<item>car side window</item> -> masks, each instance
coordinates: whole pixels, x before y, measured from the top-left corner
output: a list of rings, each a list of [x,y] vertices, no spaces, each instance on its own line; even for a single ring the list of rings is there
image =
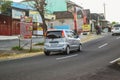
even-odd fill
[[[74,32],[72,32],[73,37],[76,38],[79,36]]]
[[[73,37],[70,31],[66,31],[66,33],[67,37],[72,38]]]
[[[67,37],[69,37],[69,35],[68,31],[65,31]]]

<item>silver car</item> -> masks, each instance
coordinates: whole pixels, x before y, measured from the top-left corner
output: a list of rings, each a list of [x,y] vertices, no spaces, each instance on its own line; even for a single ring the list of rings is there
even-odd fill
[[[115,24],[112,29],[112,35],[119,34],[120,34],[120,24]]]
[[[79,36],[74,32],[71,30],[48,30],[46,33],[46,35],[44,47],[44,51],[45,55],[50,55],[51,52],[62,52],[66,54],[67,54],[71,53],[69,52],[74,50],[81,51],[81,45],[83,44],[81,44]]]

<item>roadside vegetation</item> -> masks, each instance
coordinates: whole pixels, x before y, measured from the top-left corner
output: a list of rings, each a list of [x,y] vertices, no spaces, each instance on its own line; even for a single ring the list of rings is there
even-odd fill
[[[16,51],[25,52],[30,52],[28,53],[35,52],[42,52],[44,50],[41,48],[32,48],[31,50],[29,49],[25,49],[21,47],[17,46],[13,47],[12,46],[12,50]],[[38,44],[34,44],[37,45],[42,45],[44,43],[36,43]]]
[[[30,50],[31,49],[27,49],[17,46],[12,47],[11,50],[1,50],[0,53],[0,58],[6,57],[15,56],[23,54],[33,54],[37,52],[43,52],[43,48],[41,47],[40,47],[40,45],[44,45],[44,43],[37,43],[33,46],[31,47],[34,47]],[[35,46],[39,46],[39,47],[35,48]]]
[[[40,45],[43,46],[44,44],[44,42],[39,42],[34,45],[36,46]]]

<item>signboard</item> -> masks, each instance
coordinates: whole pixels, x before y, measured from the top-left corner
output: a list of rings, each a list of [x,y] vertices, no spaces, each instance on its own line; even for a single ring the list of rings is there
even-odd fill
[[[25,11],[20,10],[12,9],[12,18],[19,19],[22,17],[20,16],[25,14]]]
[[[33,33],[35,35],[43,35],[43,28],[41,27],[37,27],[37,30],[34,30]]]
[[[92,29],[91,28],[89,24],[84,24],[82,27],[83,32],[88,32]]]
[[[21,17],[20,30],[20,38],[23,39],[31,39],[32,37],[32,18],[28,17]]]
[[[31,21],[36,22],[42,23],[42,19],[38,11],[30,11],[29,14],[29,16],[33,18],[33,20]]]

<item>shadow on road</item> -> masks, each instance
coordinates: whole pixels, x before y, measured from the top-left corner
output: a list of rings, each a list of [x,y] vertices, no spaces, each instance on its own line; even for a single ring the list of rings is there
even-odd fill
[[[119,65],[116,63],[112,64],[111,63],[108,67],[111,69],[116,70],[120,72],[120,65]]]

